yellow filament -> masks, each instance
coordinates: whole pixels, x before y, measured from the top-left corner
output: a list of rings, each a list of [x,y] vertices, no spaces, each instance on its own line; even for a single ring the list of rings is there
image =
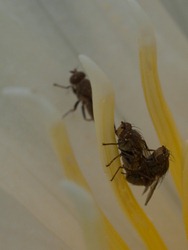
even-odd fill
[[[51,133],[54,145],[62,165],[65,172],[65,176],[70,180],[73,181],[79,185],[86,190],[90,192],[89,186],[80,171],[76,160],[71,146],[68,137],[66,129],[63,123],[64,122],[57,122],[52,128]],[[111,250],[126,250],[130,249],[128,247],[115,230],[110,223],[103,213],[104,212],[100,211],[102,220],[107,237],[108,249]]]
[[[170,151],[173,156],[174,160],[170,162],[170,170],[176,186],[178,191],[181,197],[182,191],[182,165],[183,167],[182,142],[180,136],[178,132],[172,116],[166,103],[163,95],[161,89],[160,82],[158,74],[157,65],[157,57],[155,39],[153,34],[151,33],[144,32],[140,40],[140,67],[142,79],[142,84],[148,109],[157,133],[161,144],[165,145]]]
[[[187,179],[188,173],[188,143],[187,141],[185,148],[184,154],[185,158],[183,171],[183,214],[185,226],[187,237],[188,239],[188,183]]]
[[[109,81],[102,71],[98,67],[97,65],[88,58],[84,56],[80,56],[81,61],[91,82],[92,88],[93,101],[94,113],[95,122],[98,145],[101,155],[102,165],[105,172],[107,171],[106,164],[116,156],[118,155],[118,150],[116,146],[103,146],[102,143],[111,142],[115,142],[114,127],[114,92],[111,85]],[[155,249],[167,249],[165,245],[159,235],[152,223],[147,217],[134,198],[127,184],[123,175],[118,174],[112,183],[114,191],[122,209],[144,241],[148,248],[152,250],[155,245]],[[116,160],[113,165],[113,169],[117,169],[121,164],[119,160]],[[111,171],[112,167],[108,167],[109,180],[112,176]]]

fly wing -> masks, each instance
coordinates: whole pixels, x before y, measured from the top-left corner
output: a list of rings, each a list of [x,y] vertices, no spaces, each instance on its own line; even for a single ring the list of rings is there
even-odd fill
[[[90,81],[86,79],[84,79],[77,87],[77,94],[80,99],[82,99],[82,101],[86,101],[86,102],[90,100],[91,102],[92,100],[92,93]]]
[[[153,194],[156,188],[160,178],[157,178],[152,184],[150,187],[150,189],[145,202],[145,205],[147,205]],[[148,187],[146,187],[144,191],[144,194],[148,189]]]
[[[142,194],[142,195],[147,192],[147,191],[149,187],[150,186],[146,186]]]

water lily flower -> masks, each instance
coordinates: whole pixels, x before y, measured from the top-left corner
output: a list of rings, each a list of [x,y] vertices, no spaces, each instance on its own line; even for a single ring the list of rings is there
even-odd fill
[[[181,6],[174,0],[168,8],[168,1],[121,1],[98,0],[92,1],[81,0],[75,1],[1,1],[1,87],[0,91],[1,127],[1,150],[0,185],[1,209],[0,238],[2,249],[123,249],[187,249],[188,213],[188,191],[187,173],[188,169],[187,128],[187,46],[184,12],[180,7],[175,9],[181,12],[181,18],[174,17],[172,6]],[[115,124],[119,124],[121,120],[126,120],[137,126],[142,133],[150,148],[156,148],[163,144],[169,148],[171,154],[169,171],[161,184],[156,190],[149,204],[144,206],[145,198],[140,187],[128,185],[123,175],[118,174],[114,181],[109,181],[120,161],[116,161],[112,167],[106,169],[105,164],[118,153],[117,147],[102,147],[103,141],[115,141],[114,128],[114,109],[115,111]],[[74,67],[83,68],[92,83],[95,123],[84,121],[79,109],[61,121],[62,114],[74,106],[75,96],[69,91],[53,88],[54,81],[68,86],[69,73]]]

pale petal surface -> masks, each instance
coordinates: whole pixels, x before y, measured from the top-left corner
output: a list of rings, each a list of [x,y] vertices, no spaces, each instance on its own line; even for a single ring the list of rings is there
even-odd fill
[[[71,108],[76,100],[75,96],[70,92],[55,88],[51,85],[56,82],[68,85],[69,71],[75,67],[81,68],[78,58],[78,54],[85,54],[94,60],[108,76],[112,83],[115,91],[116,113],[116,120],[117,126],[121,120],[128,120],[139,128],[151,148],[155,148],[160,145],[145,104],[139,68],[138,45],[138,35],[140,27],[131,6],[129,1],[118,0],[114,1],[60,0],[51,1],[47,0],[34,1],[24,0],[3,0],[0,4],[1,36],[0,42],[1,58],[0,108],[1,120],[0,132],[1,138],[0,196],[1,200],[0,210],[2,220],[0,226],[0,241],[5,249],[63,249],[84,249],[84,241],[81,226],[76,218],[66,205],[67,196],[59,185],[64,177],[64,172],[51,143],[49,129],[54,122],[61,118],[62,114]],[[173,12],[169,14],[160,1],[141,0],[140,5],[147,14],[156,34],[159,72],[163,93],[171,111],[182,138],[186,139],[188,134],[187,123],[187,106],[188,76],[187,71],[188,45],[186,37],[180,23],[176,19],[172,20]],[[94,124],[85,122],[79,109],[64,120],[76,158],[83,174],[87,181],[98,205],[121,236],[127,243],[131,249],[145,249],[144,244],[118,206],[110,188],[109,177],[103,172],[97,146]],[[180,246],[186,248],[187,244],[184,227],[180,202],[169,172],[163,182],[156,191],[149,205],[144,207],[145,198],[141,195],[143,190],[139,187],[130,187],[139,203],[151,220],[169,249],[176,249]],[[28,90],[39,98],[43,96],[51,108],[23,94],[5,93],[13,87]]]

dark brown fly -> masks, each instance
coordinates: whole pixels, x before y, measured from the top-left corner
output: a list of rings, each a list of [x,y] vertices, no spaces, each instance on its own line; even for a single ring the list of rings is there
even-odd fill
[[[113,161],[119,157],[121,157],[123,164],[117,170],[111,180],[113,180],[116,175],[120,169],[123,169],[125,176],[126,180],[131,184],[141,186],[145,186],[144,193],[150,190],[146,199],[145,206],[148,203],[152,196],[159,181],[162,180],[167,171],[169,167],[169,158],[170,154],[168,149],[164,146],[159,147],[158,149],[154,150],[149,149],[145,141],[141,135],[137,130],[133,129],[130,123],[121,122],[121,125],[115,131],[118,138],[118,143],[103,143],[103,145],[118,145],[119,151],[120,149],[120,154],[110,161],[106,166],[110,166]]]
[[[126,165],[126,168],[132,170],[136,170],[140,169],[140,163],[143,157],[144,158],[145,158],[150,155],[150,151],[145,141],[141,135],[137,130],[133,129],[131,124],[126,122],[121,122],[120,126],[119,126],[117,130],[115,127],[115,133],[118,139],[118,143],[103,143],[103,145],[118,145],[119,151],[120,149],[120,154],[119,154],[106,165],[110,166],[113,161],[120,157],[122,157],[123,164]],[[112,181],[115,176],[120,169],[118,169],[116,173],[113,177]]]
[[[66,89],[71,88],[73,92],[77,97],[77,99],[78,99],[74,105],[74,107],[64,114],[63,117],[67,116],[70,113],[75,111],[80,103],[81,103],[82,113],[85,120],[89,121],[94,120],[93,112],[92,97],[92,93],[90,81],[86,78],[86,74],[85,73],[81,71],[77,71],[77,69],[75,69],[69,72],[73,75],[71,75],[69,81],[70,81],[70,85],[69,86],[65,86],[55,83],[54,82],[54,86],[60,87]],[[87,119],[85,110],[87,110],[88,114],[89,114],[90,118],[88,118]]]

